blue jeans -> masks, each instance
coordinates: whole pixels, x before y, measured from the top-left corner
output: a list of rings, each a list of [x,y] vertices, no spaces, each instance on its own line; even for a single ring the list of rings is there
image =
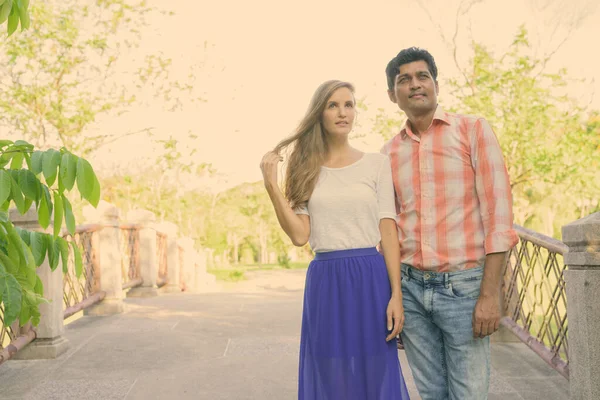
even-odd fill
[[[402,290],[405,315],[405,324],[401,335],[404,343],[407,358],[420,395],[423,400],[474,400],[487,399],[489,385],[490,363],[490,346],[489,337],[473,339],[472,324],[472,313],[480,292],[480,287],[483,275],[483,266],[463,271],[448,273],[425,272],[402,263]]]

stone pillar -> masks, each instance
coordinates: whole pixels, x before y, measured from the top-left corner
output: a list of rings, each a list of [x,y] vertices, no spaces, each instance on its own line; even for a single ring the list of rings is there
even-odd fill
[[[178,244],[183,252],[182,256],[180,259],[182,264],[180,269],[182,272],[180,278],[185,284],[186,291],[193,291],[195,288],[195,255],[194,242],[191,238],[187,237],[183,237],[178,240]]]
[[[44,291],[44,297],[50,302],[41,304],[39,308],[41,316],[39,325],[35,328],[36,334],[36,339],[14,355],[13,359],[49,359],[58,357],[68,349],[69,343],[64,336],[63,274],[60,264],[54,271],[51,271],[47,257],[37,269],[37,273],[43,285]],[[15,226],[32,231],[44,232],[38,221],[38,217],[36,209],[32,208],[24,215],[20,215],[16,209],[10,209],[10,219]],[[49,226],[52,227],[52,219]]]
[[[143,282],[140,286],[132,288],[127,292],[127,297],[150,297],[158,295],[157,283],[158,270],[157,247],[157,237],[154,225],[155,218],[155,214],[147,210],[136,209],[127,213],[127,220],[132,223],[140,224],[139,237],[139,245],[138,258],[140,266],[140,272]]]
[[[166,292],[181,292],[180,281],[179,256],[179,251],[177,241],[178,226],[173,223],[169,222],[164,222],[157,225],[157,230],[166,235],[166,240],[167,278],[167,282],[165,286],[161,288],[161,291]]]
[[[195,290],[202,292],[209,292],[214,291],[217,287],[216,282],[216,278],[214,275],[207,273],[207,254],[211,254],[204,249],[202,249],[193,252],[195,259],[194,266],[195,274]]]
[[[565,272],[565,278],[567,298],[569,369],[570,375],[570,399],[577,400],[593,400],[600,399],[600,336],[600,303],[597,296],[600,291],[600,211],[562,227],[562,234],[563,242],[570,248],[564,256],[564,261],[568,268]]]
[[[99,290],[105,291],[106,295],[103,301],[83,311],[87,315],[109,315],[123,312],[124,308],[123,302],[122,277],[122,261],[121,244],[119,220],[119,209],[114,205],[102,200],[96,209],[90,206],[84,207],[84,215],[87,221],[101,224],[104,227],[97,233],[101,255],[99,265],[100,274]]]

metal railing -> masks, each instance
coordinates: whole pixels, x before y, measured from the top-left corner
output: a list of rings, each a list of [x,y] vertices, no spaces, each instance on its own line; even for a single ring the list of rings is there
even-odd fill
[[[67,272],[63,274],[63,300],[65,309],[64,318],[68,318],[77,312],[82,310],[104,299],[105,293],[99,290],[99,256],[98,231],[102,229],[102,226],[97,224],[78,225],[74,236],[67,233],[62,237],[69,242],[74,241],[79,249],[81,253],[83,263],[81,276],[77,278],[76,273],[73,253],[69,246],[70,253]]]
[[[141,285],[142,281],[139,263],[139,236],[140,226],[136,224],[125,224],[120,226],[120,234],[121,244],[120,242],[121,254],[122,288],[124,290]]]
[[[511,251],[507,262],[503,285],[504,313],[501,323],[509,329],[543,359],[566,378],[569,379],[568,358],[568,344],[567,301],[563,273],[567,269],[563,261],[563,255],[569,248],[560,241],[525,228],[515,225],[521,241]]]

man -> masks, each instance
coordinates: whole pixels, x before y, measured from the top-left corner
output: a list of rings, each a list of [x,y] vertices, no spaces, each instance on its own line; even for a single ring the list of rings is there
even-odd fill
[[[513,226],[512,199],[508,174],[497,138],[486,120],[478,117],[447,113],[438,104],[437,68],[431,53],[415,47],[402,50],[386,67],[389,99],[405,112],[408,120],[397,135],[384,145],[382,152],[390,156],[396,194],[401,255],[402,287],[405,322],[402,335],[407,357],[422,400],[475,400],[487,398],[490,368],[490,335],[498,329],[500,314],[500,292],[503,269],[508,251],[519,241]]]

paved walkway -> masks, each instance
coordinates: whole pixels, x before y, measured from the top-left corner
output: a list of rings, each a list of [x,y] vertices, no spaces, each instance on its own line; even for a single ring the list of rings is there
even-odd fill
[[[224,285],[218,293],[198,294],[172,294],[146,299],[127,299],[127,313],[108,317],[83,317],[67,325],[65,334],[70,342],[70,350],[56,360],[23,361],[12,360],[0,366],[0,399],[12,400],[125,399],[291,400],[296,397],[298,348],[304,270],[281,271],[276,270],[252,274],[247,282]],[[564,400],[568,398],[568,382],[521,344],[494,344],[493,349],[493,372],[489,399],[515,400],[520,399]],[[418,399],[403,352],[399,353],[413,399]]]

